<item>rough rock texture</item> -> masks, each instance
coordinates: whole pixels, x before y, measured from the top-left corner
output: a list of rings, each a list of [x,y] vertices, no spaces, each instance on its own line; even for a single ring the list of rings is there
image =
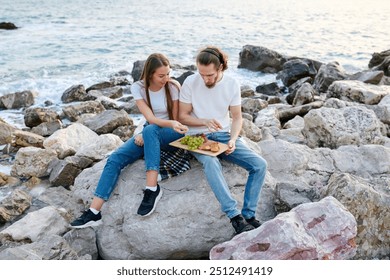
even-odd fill
[[[329,259],[350,259],[356,254],[356,245],[354,241],[357,231],[355,218],[346,209],[342,204],[332,197],[327,197],[319,202],[303,204],[286,213],[280,214],[272,220],[265,223],[259,228],[251,231],[243,233],[235,237],[231,240],[215,246],[210,250],[210,259],[215,260],[225,259],[246,260],[254,259],[277,260],[299,259],[304,260]]]
[[[390,94],[390,86],[380,86],[368,84],[360,81],[334,81],[328,89],[328,97],[333,97],[338,98],[342,100],[349,101],[353,101],[370,105],[378,104],[384,96]]]
[[[38,241],[30,244],[26,244],[16,247],[12,248],[8,248],[0,252],[0,259],[3,260],[73,260],[80,259],[78,256],[76,251],[72,248],[69,245],[63,238],[57,235],[50,235],[44,237]],[[91,257],[85,256],[84,259],[90,259]]]
[[[67,156],[74,155],[79,149],[82,145],[92,143],[98,139],[98,135],[90,129],[83,125],[78,123],[75,123],[64,129],[59,130],[49,137],[44,141],[43,146],[48,149],[54,150],[61,159]]]
[[[143,161],[138,161],[123,170],[117,186],[109,201],[103,205],[103,225],[97,229],[97,241],[101,256],[105,259],[182,259],[203,258],[207,256],[210,248],[216,244],[230,239],[234,232],[229,220],[221,210],[219,205],[206,181],[200,166],[197,162],[191,162],[192,168],[181,175],[159,183],[163,191],[163,195],[153,215],[142,217],[136,214],[139,205],[142,198],[142,190],[145,178]],[[103,166],[103,161],[84,171],[75,179],[73,201],[82,201],[84,206],[89,205]],[[246,181],[246,171],[234,165],[223,163],[224,174],[233,194],[241,205],[243,196],[243,186]],[[258,219],[263,220],[268,220],[276,214],[272,211],[273,197],[272,183],[268,179],[262,190],[262,196],[258,208]],[[77,217],[80,213],[74,213]]]
[[[14,176],[24,178],[37,177],[41,177],[49,175],[48,167],[50,162],[54,159],[56,159],[56,153],[52,150],[43,149],[34,147],[27,147],[19,149],[16,155],[14,163],[11,170],[11,175]]]
[[[304,117],[305,125],[303,131],[302,131],[307,140],[307,145],[312,148],[317,147],[323,147],[336,148],[345,145],[382,144],[382,136],[380,128],[381,127],[380,122],[373,111],[360,106],[355,106],[338,109],[328,108],[324,107],[316,110],[312,110]]]
[[[379,258],[389,255],[390,249],[390,191],[388,187],[383,188],[379,185],[349,174],[334,174],[329,181],[329,185],[327,190],[326,195],[331,195],[338,199],[354,216],[357,222],[357,234],[356,243],[358,244],[356,258],[362,258],[366,259]]]
[[[240,61],[239,62],[238,68],[245,68],[254,71],[261,71],[267,73],[276,73],[282,70],[283,64],[287,61],[285,57],[278,53],[272,50],[262,47],[254,46],[250,45],[246,45],[241,49],[239,56]]]
[[[12,225],[0,232],[0,241],[4,243],[4,240],[23,241],[27,241],[32,242],[36,241],[44,237],[44,236],[52,234],[57,235],[64,233],[66,230],[67,225],[66,221],[60,214],[59,210],[51,206],[47,206],[36,211],[28,213],[26,216],[12,224]],[[24,230],[27,228],[29,229],[28,231]]]
[[[16,189],[8,196],[3,200],[0,203],[0,223],[3,223],[11,221],[20,215],[29,207],[30,207],[32,201],[32,197],[27,193],[24,191],[17,189]]]

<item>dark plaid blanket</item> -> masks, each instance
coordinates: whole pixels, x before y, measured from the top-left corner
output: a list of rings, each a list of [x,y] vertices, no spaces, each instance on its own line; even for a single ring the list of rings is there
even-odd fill
[[[188,151],[181,149],[176,149],[178,150],[168,152],[166,151],[161,151],[160,160],[160,168],[159,172],[162,180],[163,180],[179,175],[184,172],[191,168],[190,163],[191,155]]]

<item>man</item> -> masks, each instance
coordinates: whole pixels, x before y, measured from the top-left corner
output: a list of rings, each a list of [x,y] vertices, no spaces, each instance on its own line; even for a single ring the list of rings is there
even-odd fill
[[[242,125],[241,102],[241,94],[239,82],[223,73],[228,68],[227,55],[216,47],[207,47],[199,52],[196,59],[198,73],[187,77],[183,84],[180,95],[179,112],[179,121],[189,127],[189,134],[205,133],[208,139],[228,144],[229,150],[217,157],[205,155],[193,152],[194,157],[202,164],[208,182],[221,206],[221,210],[228,216],[237,234],[257,228],[260,224],[255,215],[261,189],[265,179],[267,164],[263,158],[247,147],[239,135]],[[243,206],[241,212],[237,208],[237,202],[231,195],[228,185],[222,173],[222,168],[219,159],[229,161],[246,169],[249,173],[245,189]],[[232,120],[230,124],[229,112]]]

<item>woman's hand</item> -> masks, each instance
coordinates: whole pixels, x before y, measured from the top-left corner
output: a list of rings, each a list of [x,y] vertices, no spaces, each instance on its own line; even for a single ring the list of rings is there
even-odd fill
[[[134,139],[135,144],[142,147],[144,145],[143,136],[142,138],[142,133],[139,133],[141,134],[136,135]]]
[[[172,123],[172,128],[177,132],[183,134],[187,132],[188,131],[188,127],[175,120],[173,120]]]

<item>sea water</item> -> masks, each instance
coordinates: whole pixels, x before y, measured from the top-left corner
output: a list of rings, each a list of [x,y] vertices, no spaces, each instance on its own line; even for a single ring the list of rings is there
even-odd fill
[[[247,44],[266,47],[285,55],[305,57],[324,62],[338,61],[349,73],[366,69],[372,53],[390,49],[390,1],[384,0],[250,0],[240,1],[236,0],[190,1],[168,0],[161,1],[123,0],[0,0],[0,22],[13,22],[20,29],[9,31],[0,29],[0,95],[26,90],[38,91],[37,104],[49,100],[58,104],[63,92],[72,85],[83,84],[87,87],[95,83],[108,80],[114,74],[122,70],[130,72],[135,61],[145,59],[151,52],[161,52],[167,55],[172,62],[183,66],[194,64],[194,57],[199,49],[207,45],[217,45],[228,53],[230,66],[228,71],[239,79],[241,83],[254,87],[275,80],[275,76],[237,68],[240,50]]]

